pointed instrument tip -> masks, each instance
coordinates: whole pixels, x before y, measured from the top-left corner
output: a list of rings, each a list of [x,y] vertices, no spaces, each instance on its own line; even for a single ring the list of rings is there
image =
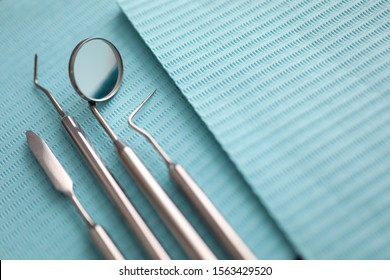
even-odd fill
[[[33,131],[29,130],[27,130],[25,134],[26,134],[26,137],[29,145],[31,144],[31,140],[35,137],[38,137]]]
[[[31,130],[27,130],[26,133],[26,137],[28,138],[32,136],[33,135],[34,135],[36,134],[32,131]]]

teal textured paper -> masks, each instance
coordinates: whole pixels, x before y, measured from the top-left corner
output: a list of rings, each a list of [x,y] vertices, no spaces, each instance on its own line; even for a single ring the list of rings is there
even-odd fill
[[[297,249],[307,258],[331,259],[336,258],[390,258],[390,49],[390,1],[173,1],[119,0],[120,5],[137,30],[226,151]]]
[[[35,52],[39,53],[39,81],[51,90],[66,111],[77,119],[112,172],[169,253],[174,258],[185,258],[185,255],[144,197],[120,162],[110,141],[87,108],[86,102],[77,96],[70,84],[67,71],[68,61],[72,50],[79,41],[91,36],[102,36],[113,42],[121,52],[125,68],[124,81],[116,97],[108,103],[98,105],[103,115],[116,133],[133,147],[180,208],[219,256],[223,258],[227,257],[188,202],[170,180],[163,162],[146,141],[127,126],[127,116],[143,99],[151,91],[158,87],[158,92],[138,118],[137,122],[153,134],[174,160],[184,165],[227,219],[260,258],[295,258],[290,246],[235,167],[140,37],[114,1],[20,1],[2,0],[0,4],[0,97],[0,144],[0,259],[92,259],[100,257],[90,241],[86,228],[70,201],[55,191],[27,146],[25,135],[25,130],[33,130],[47,142],[73,179],[75,190],[84,206],[95,220],[105,226],[126,257],[132,259],[146,258],[138,243],[78,153],[60,123],[60,119],[47,97],[33,85],[33,65]]]

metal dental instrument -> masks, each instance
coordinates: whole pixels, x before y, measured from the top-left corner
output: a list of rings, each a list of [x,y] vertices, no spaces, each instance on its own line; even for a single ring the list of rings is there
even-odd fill
[[[42,167],[57,191],[61,192],[70,198],[81,216],[88,227],[90,235],[97,246],[105,258],[111,260],[124,260],[124,257],[110,237],[103,227],[100,225],[95,223],[86,211],[74,193],[72,180],[66,171],[47,145],[41,138],[32,131],[27,131],[26,134],[28,144],[32,152]]]
[[[246,245],[235,231],[225,219],[193,179],[181,165],[174,163],[153,137],[143,129],[139,127],[133,122],[133,118],[153,95],[156,91],[155,89],[129,116],[128,121],[129,125],[142,135],[152,144],[155,149],[161,156],[165,162],[169,170],[169,174],[190,200],[206,221],[217,237],[225,247],[234,259],[241,259],[245,260],[256,259],[256,257]]]
[[[123,65],[121,57],[118,51],[112,43],[102,38],[89,38],[79,43],[72,52],[69,63],[69,74],[71,82],[77,93],[83,98],[89,101],[89,108],[112,140],[120,158],[126,167],[167,226],[189,256],[194,259],[217,259],[206,244],[181,212],[148,170],[132,149],[119,139],[117,135],[112,131],[99,112],[96,106],[96,102],[104,101],[109,99],[117,93],[123,76]]]
[[[34,81],[35,85],[45,93],[55,107],[61,118],[61,122],[82,155],[87,162],[90,168],[98,179],[115,205],[119,210],[149,256],[153,259],[170,259],[168,255],[160,243],[125,194],[117,182],[91,145],[83,131],[74,118],[66,114],[49,90],[40,85],[38,81],[38,56],[35,54]]]

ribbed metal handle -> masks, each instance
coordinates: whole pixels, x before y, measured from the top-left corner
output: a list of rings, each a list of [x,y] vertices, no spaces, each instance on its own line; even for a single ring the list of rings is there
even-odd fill
[[[86,137],[86,136],[76,121],[71,116],[66,116],[61,119],[63,125],[81,153],[89,165],[92,171],[98,179],[111,199],[124,217],[126,221],[137,237],[146,251],[152,259],[170,259],[168,255],[160,243],[154,235],[130,201],[98,155]]]
[[[213,204],[197,184],[181,165],[175,164],[171,164],[169,167],[169,171],[171,176],[190,200],[195,207],[206,221],[215,234],[216,236],[230,253],[234,259],[247,260],[252,260],[257,258],[242,240],[239,236]]]
[[[147,169],[132,149],[119,140],[114,141],[117,151],[124,164],[137,182],[149,200],[175,237],[189,256],[194,259],[216,259],[215,255],[214,255],[206,244],[188,221]]]

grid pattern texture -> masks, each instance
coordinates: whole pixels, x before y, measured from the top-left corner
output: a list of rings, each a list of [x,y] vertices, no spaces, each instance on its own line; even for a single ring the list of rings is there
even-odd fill
[[[36,51],[40,57],[39,78],[41,83],[51,90],[66,111],[77,119],[101,156],[170,255],[177,259],[186,257],[120,162],[110,141],[87,108],[85,101],[78,97],[69,82],[67,70],[68,60],[74,46],[83,39],[93,36],[105,37],[117,46],[122,55],[125,69],[124,80],[119,92],[109,103],[97,105],[114,131],[123,139],[132,146],[179,207],[220,258],[227,257],[189,203],[170,180],[163,162],[146,141],[129,128],[126,121],[129,114],[151,90],[158,88],[158,93],[137,119],[138,123],[152,133],[172,157],[188,169],[217,207],[260,258],[295,258],[292,249],[233,164],[128,21],[114,1],[18,1],[6,0],[0,2],[0,95],[2,99],[0,106],[0,259],[92,259],[100,257],[89,239],[86,228],[70,201],[55,191],[26,145],[25,130],[33,130],[45,140],[70,174],[74,182],[75,190],[81,201],[94,219],[106,228],[127,258],[132,259],[146,258],[141,248],[73,145],[60,123],[60,119],[44,94],[33,86],[33,59]]]
[[[307,258],[390,258],[390,46],[390,1],[220,1],[118,0],[120,6],[158,59],[200,116],[298,250]]]

